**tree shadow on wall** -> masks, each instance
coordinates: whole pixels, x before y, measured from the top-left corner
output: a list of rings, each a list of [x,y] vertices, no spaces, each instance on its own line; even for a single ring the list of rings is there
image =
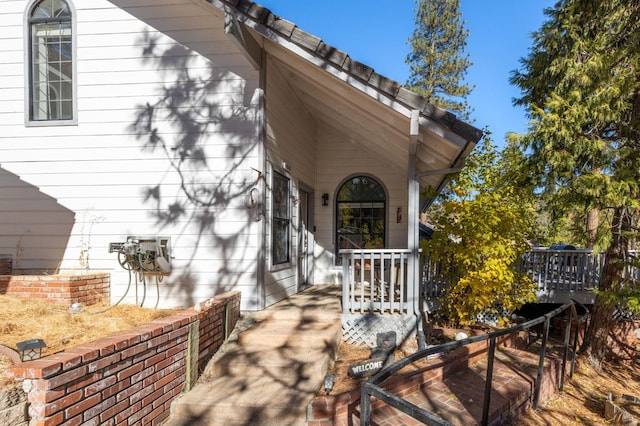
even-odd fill
[[[249,240],[252,225],[262,219],[261,206],[247,202],[253,189],[262,187],[262,174],[255,168],[260,127],[258,119],[260,94],[257,90],[250,94],[250,101],[246,97],[247,85],[246,80],[204,58],[181,44],[161,42],[159,37],[147,32],[136,42],[141,48],[145,68],[156,70],[161,82],[156,89],[157,95],[137,106],[135,116],[130,128],[148,156],[162,159],[167,164],[162,180],[144,189],[143,200],[149,207],[157,228],[166,234],[174,235],[174,263],[178,267],[168,279],[170,296],[190,305],[197,301],[196,281],[215,288],[215,294],[237,288],[248,268],[246,261],[257,261],[255,244]],[[244,281],[256,282],[255,269],[251,278],[244,277]],[[198,279],[197,273],[205,273],[208,277]],[[208,269],[212,265],[219,265],[217,270]]]

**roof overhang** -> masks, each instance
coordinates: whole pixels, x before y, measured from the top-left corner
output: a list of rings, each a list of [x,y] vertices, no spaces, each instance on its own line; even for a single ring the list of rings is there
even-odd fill
[[[465,159],[482,136],[482,131],[458,119],[452,114],[436,107],[398,83],[375,72],[372,68],[349,57],[347,53],[325,43],[321,39],[302,30],[293,23],[275,15],[268,9],[248,0],[209,0],[212,5],[223,9],[234,16],[233,20],[246,26],[262,48],[270,64],[278,68],[313,117],[319,122],[330,126],[344,134],[346,140],[377,151],[400,169],[406,168],[410,149],[410,125],[412,111],[419,111],[419,132],[415,151],[416,159],[416,171],[421,187],[431,187],[439,191],[445,183],[447,174],[458,171]]]
[[[237,72],[250,74],[256,69],[271,65],[286,77],[291,88],[317,122],[331,127],[342,134],[346,142],[362,145],[364,149],[376,151],[399,170],[406,170],[409,155],[415,154],[416,175],[419,179],[421,187],[431,187],[439,191],[446,182],[446,175],[463,165],[465,159],[482,136],[481,131],[429,103],[425,99],[406,89],[399,83],[377,73],[370,67],[349,57],[347,53],[327,44],[317,37],[304,31],[291,22],[274,15],[270,10],[248,0],[174,0],[168,2],[153,0],[109,0],[123,9],[204,56],[224,54],[235,46],[240,48],[247,58],[247,68]],[[184,16],[194,16],[200,26],[198,43],[183,40],[170,26],[162,27],[177,7]],[[410,132],[412,111],[418,111],[419,115],[415,149],[411,149]]]

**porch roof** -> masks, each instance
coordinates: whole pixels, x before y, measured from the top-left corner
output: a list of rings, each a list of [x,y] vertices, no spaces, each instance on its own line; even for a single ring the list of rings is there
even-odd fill
[[[462,166],[467,155],[483,135],[482,131],[428,102],[422,97],[405,88],[399,83],[375,72],[373,68],[352,58],[345,52],[326,43],[322,39],[303,30],[291,22],[272,13],[269,9],[249,0],[207,0],[213,5],[223,5],[228,13],[252,30],[250,33],[271,60],[287,77],[294,91],[317,120],[324,122],[345,134],[350,142],[364,145],[368,149],[374,149],[387,158],[401,170],[406,168],[410,149],[409,136],[411,111],[417,110],[420,114],[420,126],[416,156],[416,171],[422,187],[430,187],[440,190],[445,181],[446,173],[457,167]]]
[[[415,173],[422,188],[429,187],[440,190],[445,182],[446,174],[463,165],[465,158],[482,136],[482,131],[459,119],[453,114],[436,107],[398,83],[378,73],[372,68],[352,58],[345,52],[326,43],[322,39],[303,30],[293,23],[274,14],[269,9],[249,0],[108,0],[119,7],[207,57],[229,54],[233,44],[239,47],[251,65],[240,65],[237,71],[242,74],[244,69],[255,71],[268,65],[267,71],[275,69],[284,76],[292,91],[312,117],[321,125],[329,126],[342,134],[344,141],[373,152],[386,160],[391,168],[398,173],[406,173],[410,157],[415,156]],[[172,19],[191,19],[196,26],[199,38],[194,42],[171,26]],[[410,135],[414,111],[419,111],[417,135]]]

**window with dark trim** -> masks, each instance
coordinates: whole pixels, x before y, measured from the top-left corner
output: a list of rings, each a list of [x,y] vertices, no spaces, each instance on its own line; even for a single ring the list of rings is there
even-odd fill
[[[336,260],[340,264],[340,258],[338,253],[340,249],[376,249],[385,247],[386,209],[386,195],[383,187],[373,178],[366,176],[356,176],[346,181],[338,190],[336,198]]]
[[[73,59],[73,34],[71,9],[65,0],[42,0],[33,6],[28,20],[29,40],[29,121],[39,122],[69,120],[74,120]]]
[[[276,265],[289,262],[291,257],[291,245],[290,241],[291,229],[290,184],[290,179],[274,170],[272,182],[272,264]]]

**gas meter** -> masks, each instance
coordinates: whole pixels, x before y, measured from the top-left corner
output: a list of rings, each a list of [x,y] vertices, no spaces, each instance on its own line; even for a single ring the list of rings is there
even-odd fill
[[[171,274],[170,237],[152,236],[128,236],[125,242],[120,242],[110,243],[109,248],[110,253],[118,253],[118,260],[121,266],[126,270],[138,272],[145,274],[166,275]]]

